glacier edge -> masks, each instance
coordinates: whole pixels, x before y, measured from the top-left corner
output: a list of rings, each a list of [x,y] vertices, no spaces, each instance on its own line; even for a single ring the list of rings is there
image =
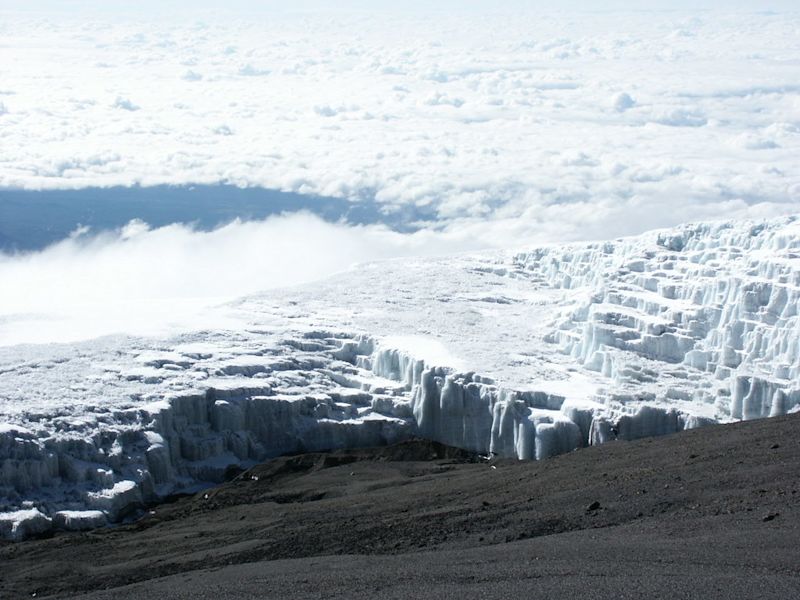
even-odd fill
[[[238,469],[279,454],[387,444],[417,435],[487,455],[542,459],[589,445],[667,434],[720,422],[782,415],[800,408],[800,225],[791,217],[767,221],[696,224],[615,241],[542,247],[509,255],[468,256],[434,261],[395,261],[372,273],[368,268],[325,286],[291,292],[309,316],[279,315],[287,304],[281,294],[245,300],[236,310],[269,315],[269,322],[232,335],[195,333],[170,341],[107,341],[119,359],[91,346],[86,363],[68,349],[25,348],[21,357],[7,349],[0,368],[0,537],[18,539],[56,529],[84,529],[123,519],[164,496],[218,482]],[[467,367],[437,363],[391,345],[392,336],[409,332],[441,340]],[[446,301],[425,305],[430,321],[420,325],[420,305],[432,284],[448,294]],[[52,404],[42,381],[72,382]],[[324,305],[336,296],[343,313],[326,316],[313,302]],[[397,329],[369,318],[391,312]],[[502,360],[519,365],[505,372],[496,365]],[[490,377],[469,369],[486,363]]]

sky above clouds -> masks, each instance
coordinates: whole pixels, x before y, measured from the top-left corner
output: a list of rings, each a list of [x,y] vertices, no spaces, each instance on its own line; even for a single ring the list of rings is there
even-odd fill
[[[342,254],[337,266],[369,258],[444,251],[614,237],[699,219],[762,217],[797,212],[800,194],[800,18],[792,2],[568,2],[553,12],[545,2],[344,3],[298,2],[88,2],[0,2],[0,188],[53,189],[94,186],[225,183],[339,197],[378,205],[390,221],[406,220],[427,237],[424,245],[393,238],[372,255],[367,242]],[[92,271],[102,248],[128,243],[120,231],[98,244],[65,246],[60,252]],[[162,248],[190,257],[151,232],[141,239],[143,265]],[[301,254],[311,238],[300,235],[261,253]],[[221,244],[221,258],[241,252],[230,236],[202,237],[205,243]],[[330,273],[331,248],[316,244],[315,255]],[[330,225],[334,247],[342,247],[348,229]],[[231,294],[252,292],[253,283],[233,282]],[[30,269],[46,282],[53,261]],[[190,249],[192,232],[169,230]],[[5,275],[25,273],[4,263]],[[211,262],[224,277],[226,261]],[[175,272],[196,273],[176,265]]]

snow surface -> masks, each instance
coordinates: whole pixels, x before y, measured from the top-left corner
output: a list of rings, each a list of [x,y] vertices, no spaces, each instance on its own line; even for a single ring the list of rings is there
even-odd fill
[[[488,252],[439,258],[399,259],[365,264],[320,282],[249,296],[217,310],[239,328],[187,332],[167,338],[116,336],[72,344],[0,347],[0,525],[3,537],[15,539],[56,527],[79,529],[123,519],[157,498],[224,480],[229,471],[282,453],[385,444],[416,434],[486,454],[540,459],[587,445],[668,433],[715,423],[785,414],[800,409],[800,219],[790,218],[688,225],[613,241],[543,246],[516,252]]]

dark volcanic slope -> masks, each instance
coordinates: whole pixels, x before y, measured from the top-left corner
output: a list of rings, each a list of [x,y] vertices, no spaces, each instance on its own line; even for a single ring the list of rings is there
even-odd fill
[[[800,414],[787,417],[698,430],[663,438],[606,444],[538,463],[509,461],[477,462],[470,455],[423,441],[375,451],[346,451],[279,459],[245,472],[236,481],[158,509],[144,521],[126,527],[0,546],[0,597],[66,596],[94,589],[91,598],[457,598],[560,597],[569,592],[584,598],[800,598]]]

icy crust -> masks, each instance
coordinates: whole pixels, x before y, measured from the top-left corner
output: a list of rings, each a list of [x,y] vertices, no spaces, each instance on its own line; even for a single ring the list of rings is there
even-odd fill
[[[111,338],[67,346],[31,346],[0,349],[0,537],[16,540],[57,528],[79,530],[121,520],[168,494],[197,490],[255,462],[284,453],[387,444],[416,434],[484,454],[541,459],[588,445],[666,434],[725,421],[773,416],[800,410],[800,226],[793,218],[765,222],[696,225],[609,242],[545,247],[514,254],[484,254],[432,260],[404,260],[370,265],[314,285],[243,300],[230,308],[252,324],[244,331],[193,332],[171,340]]]
[[[750,419],[785,414],[800,403],[800,224],[792,218],[763,223],[696,225],[650,234],[637,239],[565,248],[547,248],[517,255],[514,262],[552,287],[593,290],[586,300],[561,318],[546,339],[586,369],[601,373],[622,396],[632,395],[651,400],[662,398],[702,405],[712,403],[719,417]]]
[[[42,534],[50,530],[52,525],[52,520],[35,508],[26,509],[0,513],[0,538],[16,541],[29,537]]]

